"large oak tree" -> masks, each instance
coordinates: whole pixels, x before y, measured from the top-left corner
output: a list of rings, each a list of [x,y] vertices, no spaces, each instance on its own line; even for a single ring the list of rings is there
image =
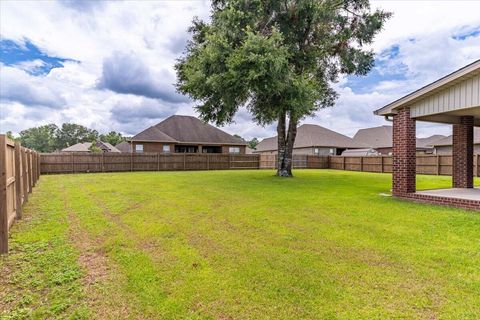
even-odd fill
[[[255,122],[261,125],[277,122],[278,144],[278,162],[277,175],[282,176],[292,176],[292,156],[297,127],[300,120],[322,108],[333,106],[337,96],[331,85],[343,74],[365,75],[373,66],[374,56],[373,51],[367,47],[391,14],[380,10],[372,11],[368,0],[213,0],[210,23],[195,19],[190,29],[192,36],[184,56],[180,58],[176,66],[178,78],[177,89],[200,103],[196,107],[203,119],[221,125],[231,122],[239,108],[246,107],[252,115]]]

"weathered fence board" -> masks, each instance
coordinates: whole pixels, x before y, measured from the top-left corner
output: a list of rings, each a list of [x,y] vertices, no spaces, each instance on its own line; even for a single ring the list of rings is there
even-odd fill
[[[36,184],[40,174],[38,153],[21,147],[20,143],[11,141],[4,135],[0,135],[0,253],[8,253],[8,236],[9,230],[15,219],[20,219],[22,216],[22,204],[28,200],[28,193],[32,191],[32,187]]]

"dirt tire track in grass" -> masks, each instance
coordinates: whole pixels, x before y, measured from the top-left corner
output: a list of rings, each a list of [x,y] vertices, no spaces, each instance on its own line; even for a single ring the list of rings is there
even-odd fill
[[[90,317],[97,319],[143,319],[140,315],[135,312],[126,297],[122,296],[118,287],[119,283],[123,282],[120,272],[115,272],[116,266],[108,258],[103,248],[105,239],[102,237],[92,238],[85,229],[81,227],[81,222],[74,212],[69,207],[64,186],[62,184],[62,189],[65,209],[68,213],[68,217],[70,233],[70,239],[72,243],[79,252],[78,262],[84,271],[84,276],[81,281],[84,287],[86,302],[90,311]]]

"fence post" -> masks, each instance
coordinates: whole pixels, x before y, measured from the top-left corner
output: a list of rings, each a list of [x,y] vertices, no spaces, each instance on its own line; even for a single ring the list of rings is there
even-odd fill
[[[183,169],[185,172],[186,168],[186,153],[184,153],[183,156]]]
[[[342,170],[346,170],[345,166],[346,168],[346,158],[344,155],[342,158],[343,165],[342,163]]]
[[[41,155],[40,153],[36,154],[38,155],[37,159],[38,165],[37,169],[38,167],[37,174],[38,174],[37,181],[40,177],[41,173]]]
[[[38,180],[38,154],[35,150],[34,154],[35,170],[35,177],[34,182],[35,180],[35,186]]]
[[[440,158],[438,154],[436,157],[436,175],[440,175]]]
[[[28,187],[28,192],[30,193],[32,192],[33,180],[32,182],[33,177],[32,172],[32,151],[30,150],[29,149],[27,154],[28,168],[28,178],[29,182]]]
[[[23,180],[23,186],[22,184],[23,190],[23,203],[26,203],[28,200],[28,183],[29,185],[28,178],[28,167],[27,152],[26,148],[22,148],[21,152],[22,156],[22,166],[23,174],[22,172]]]
[[[130,161],[130,170],[132,173],[133,169],[133,152],[131,152]]]
[[[16,217],[17,219],[21,219],[22,215],[22,188],[21,169],[22,171],[21,165],[22,167],[21,158],[21,147],[20,142],[16,141],[15,144],[14,148],[15,156],[15,181],[16,203]]]
[[[102,157],[101,161],[102,159],[101,166],[101,171],[104,172],[104,152],[102,152]]]
[[[364,171],[363,168],[363,156],[361,156],[360,159],[360,171],[363,172]]]
[[[36,159],[35,157],[36,163],[36,181],[38,182],[40,174],[39,175],[40,167],[40,163],[39,158],[40,160],[40,155],[37,151],[36,153]]]
[[[381,173],[384,173],[384,157],[385,156],[381,155]]]
[[[0,135],[0,253],[8,253],[8,225],[7,204],[6,175],[6,135]]]
[[[477,169],[476,167],[477,171],[477,177],[480,177],[480,172],[478,172],[478,166],[480,163],[478,163],[478,160],[480,160],[478,153],[476,157],[477,159]]]
[[[35,187],[36,183],[36,166],[35,153],[33,150],[31,154],[32,173],[32,187]]]
[[[160,153],[157,152],[157,171],[160,171]]]
[[[210,170],[210,157],[208,153],[206,154],[207,162],[207,170]]]
[[[229,169],[233,168],[231,166],[231,155],[229,155],[228,169]],[[292,162],[292,166],[293,168],[293,164]],[[292,157],[293,159],[293,156]]]

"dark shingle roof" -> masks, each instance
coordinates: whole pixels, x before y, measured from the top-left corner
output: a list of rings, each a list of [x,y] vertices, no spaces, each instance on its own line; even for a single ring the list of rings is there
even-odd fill
[[[177,141],[168,135],[156,128],[156,126],[151,126],[133,137],[132,140],[141,141],[148,141],[167,142],[177,142]]]
[[[383,125],[383,126],[361,129],[356,133],[353,139],[356,142],[365,144],[372,148],[391,148],[393,145],[393,131],[392,126]],[[434,135],[424,138],[417,138],[416,143],[416,148],[427,148],[432,147],[436,142],[445,138],[445,136],[441,135]]]
[[[352,138],[320,126],[311,124],[304,124],[297,128],[297,134],[294,145],[294,148],[316,147],[332,147],[347,148],[364,147],[366,146],[356,144]],[[277,136],[269,138],[263,140],[257,145],[256,152],[275,150],[277,149]]]
[[[447,137],[443,135],[432,135],[432,136],[424,138],[417,138],[417,141],[416,146],[419,147],[433,147],[438,141],[442,140]]]
[[[171,142],[186,143],[200,143],[223,144],[233,144],[246,145],[247,143],[242,139],[231,135],[192,116],[188,116],[174,115],[134,136],[131,140],[144,141]]]
[[[450,146],[453,144],[453,140],[452,135],[450,135],[434,142],[433,146]],[[480,128],[474,128],[474,144],[480,144]]]
[[[126,141],[123,141],[121,142],[115,146],[120,152],[124,152],[128,153],[132,152],[132,148],[130,143]]]
[[[84,143],[78,143],[68,147],[61,150],[63,152],[90,152],[90,147],[92,146],[92,142],[86,142]],[[117,149],[117,148],[108,143],[99,141],[96,143],[97,147],[98,147],[105,151],[110,152],[115,152],[117,153],[121,151]]]
[[[375,127],[362,129],[358,130],[353,139],[357,144],[361,145],[365,145],[372,148],[387,148],[392,147],[392,139],[393,135],[392,130],[392,126],[381,126]]]

